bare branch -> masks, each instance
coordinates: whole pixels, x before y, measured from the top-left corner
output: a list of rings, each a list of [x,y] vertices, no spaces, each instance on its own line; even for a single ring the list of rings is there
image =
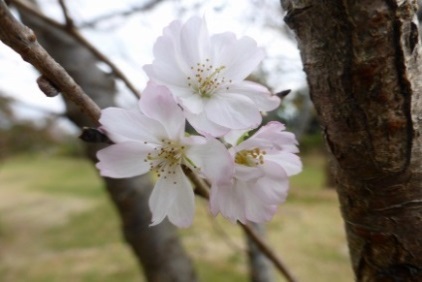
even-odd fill
[[[55,87],[61,91],[64,97],[75,104],[97,124],[100,116],[100,109],[75,82],[68,74],[46,51],[38,42],[33,31],[16,20],[10,12],[4,0],[0,0],[0,40],[22,56],[23,60],[27,61],[32,65],[47,79],[53,83]]]
[[[164,0],[153,0],[149,2],[140,6],[132,7],[124,11],[119,12],[115,12],[108,14],[103,15],[96,18],[88,22],[83,23],[78,27],[81,28],[92,28],[99,24],[99,23],[112,19],[112,18],[129,16],[139,12],[144,12],[150,10],[163,1]]]
[[[94,46],[82,35],[72,26],[64,25],[44,15],[32,7],[21,1],[17,0],[10,0],[10,2],[26,12],[55,27],[58,29],[63,30],[88,49],[98,60],[103,62],[108,65],[111,69],[113,73],[117,78],[121,79],[134,95],[138,98],[140,97],[140,93],[124,74],[110,59]]]
[[[66,4],[64,0],[58,0],[64,16],[65,18],[66,25],[68,29],[74,28],[74,22],[72,18],[69,13],[69,11]]]

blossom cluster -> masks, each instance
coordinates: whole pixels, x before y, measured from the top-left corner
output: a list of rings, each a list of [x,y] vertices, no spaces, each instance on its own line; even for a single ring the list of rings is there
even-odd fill
[[[259,127],[262,121],[261,112],[275,110],[279,105],[281,100],[264,86],[244,80],[264,57],[264,51],[249,37],[238,38],[231,32],[210,35],[204,19],[195,16],[184,23],[178,20],[167,26],[153,47],[154,61],[143,68],[150,79],[135,110],[108,108],[103,110],[100,118],[101,128],[114,143],[96,154],[99,160],[97,167],[103,176],[115,178],[134,177],[151,171],[156,174],[157,180],[149,200],[149,205],[152,215],[151,225],[156,225],[166,218],[178,227],[186,227],[192,224],[195,212],[194,187],[185,173],[188,169],[210,183],[210,210],[213,215],[221,214],[232,221],[245,221],[261,222],[270,220],[275,213],[278,205],[284,202],[289,188],[288,178],[301,171],[302,165],[297,153],[297,141],[292,133],[285,131],[284,124],[273,121],[261,127],[247,139],[248,132]],[[186,120],[198,134],[185,133]]]

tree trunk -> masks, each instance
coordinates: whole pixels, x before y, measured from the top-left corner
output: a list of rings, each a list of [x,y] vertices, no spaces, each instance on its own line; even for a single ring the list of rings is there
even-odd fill
[[[124,237],[135,253],[148,281],[160,282],[175,281],[196,281],[196,276],[191,262],[184,250],[178,237],[176,228],[167,221],[155,227],[149,227],[151,216],[148,206],[148,200],[152,186],[149,175],[128,179],[116,179],[104,178],[106,188],[120,215]],[[63,66],[74,79],[99,106],[103,108],[114,105],[115,87],[113,76],[105,73],[96,66],[97,61],[93,55],[66,33],[47,24],[36,17],[20,11],[22,20],[36,33],[39,41],[57,62]],[[92,125],[90,119],[69,103],[67,103],[67,116],[79,127]],[[87,145],[87,155],[95,164],[96,160],[96,152],[103,146],[97,145]]]
[[[417,1],[403,0],[326,0],[281,0],[283,7],[287,12],[285,20],[296,34],[313,101],[324,131],[327,144],[331,151],[335,164],[338,193],[345,225],[353,268],[358,281],[422,281],[422,177],[420,125],[422,118],[421,83],[421,50],[416,19]]]
[[[275,277],[273,271],[272,265],[268,259],[259,249],[255,242],[248,236],[246,236],[246,244],[248,251],[249,266],[250,282],[275,282]],[[266,236],[266,226],[262,223],[258,224],[258,223],[249,222],[248,224],[251,229],[253,229],[264,241]]]

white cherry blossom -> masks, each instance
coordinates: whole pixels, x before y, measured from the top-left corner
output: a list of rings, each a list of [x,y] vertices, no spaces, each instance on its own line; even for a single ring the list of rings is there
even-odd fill
[[[232,221],[239,221],[245,224],[247,221],[258,222],[270,221],[277,209],[277,206],[284,202],[289,188],[289,177],[300,172],[303,167],[299,158],[296,154],[298,151],[296,139],[292,133],[284,131],[286,127],[278,122],[271,122],[262,127],[253,135],[248,139],[237,145],[233,144],[229,151],[235,164],[235,172],[234,176],[230,181],[224,182],[214,183],[211,190],[210,208],[213,215],[221,214]]]
[[[157,180],[149,200],[149,206],[152,213],[152,225],[158,224],[166,217],[174,224],[180,227],[187,227],[192,223],[194,215],[194,196],[192,184],[184,173],[182,167],[183,165],[209,179],[211,183],[216,182],[223,176],[233,174],[233,167],[230,161],[230,156],[225,146],[215,139],[198,136],[185,137],[185,119],[181,110],[172,97],[168,89],[150,82],[144,92],[140,100],[138,109],[132,110],[113,108],[104,109],[100,118],[101,128],[115,144],[99,151],[97,155],[99,160],[97,167],[103,176],[115,178],[125,178],[140,175],[151,171],[156,173]]]
[[[257,83],[244,80],[253,71],[264,57],[264,50],[258,47],[254,40],[248,37],[237,39],[235,35],[229,32],[213,35],[209,35],[206,25],[205,20],[198,17],[193,17],[184,24],[177,19],[164,29],[162,36],[158,38],[154,46],[154,62],[143,67],[150,79],[169,88],[177,101],[183,107],[185,116],[191,125],[201,134],[215,136],[221,136],[233,129],[250,129],[255,128],[263,121],[260,112],[273,110],[279,106],[280,100],[277,96],[272,95],[267,88]]]

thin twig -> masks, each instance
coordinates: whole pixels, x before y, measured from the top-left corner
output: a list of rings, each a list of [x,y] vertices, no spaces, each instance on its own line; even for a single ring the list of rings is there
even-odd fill
[[[62,24],[44,15],[32,7],[25,3],[21,1],[17,0],[11,0],[9,1],[19,8],[32,15],[37,17],[48,24],[67,33],[71,36],[77,41],[88,49],[98,60],[103,62],[108,65],[111,69],[113,73],[117,78],[121,79],[134,95],[138,98],[140,97],[140,93],[124,74],[110,59],[94,46],[82,35],[73,26],[69,26],[66,24]]]
[[[129,9],[119,12],[115,12],[108,14],[103,15],[96,18],[88,22],[83,23],[79,25],[78,24],[79,28],[85,28],[90,27],[90,28],[94,27],[101,22],[112,19],[112,18],[129,16],[136,13],[140,12],[144,12],[150,10],[156,6],[158,4],[164,0],[153,0],[149,2],[140,6],[130,7]],[[59,0],[62,1],[64,0]]]
[[[74,22],[72,18],[69,13],[69,11],[66,4],[64,0],[58,0],[59,4],[60,5],[65,19],[66,25],[68,29],[74,28]]]
[[[0,0],[0,40],[22,56],[23,60],[27,61],[32,65],[61,92],[63,96],[75,104],[97,124],[100,116],[100,109],[95,102],[90,99],[78,84],[69,75],[46,51],[38,42],[33,31],[18,21],[14,17],[10,12],[4,0]]]
[[[245,233],[256,245],[260,250],[274,265],[286,279],[289,282],[295,282],[297,281],[293,276],[288,269],[284,264],[270,248],[255,231],[248,226],[238,221],[238,223],[241,227]],[[195,188],[195,192],[197,195],[209,200],[209,184],[186,166],[183,166],[183,171],[192,182]]]
[[[293,282],[297,281],[293,276],[288,269],[284,264],[270,248],[266,245],[264,241],[262,241],[260,236],[248,225],[238,222],[238,223],[250,239],[252,239],[257,246],[260,250],[269,260],[273,262],[274,266],[280,271],[289,282]]]

